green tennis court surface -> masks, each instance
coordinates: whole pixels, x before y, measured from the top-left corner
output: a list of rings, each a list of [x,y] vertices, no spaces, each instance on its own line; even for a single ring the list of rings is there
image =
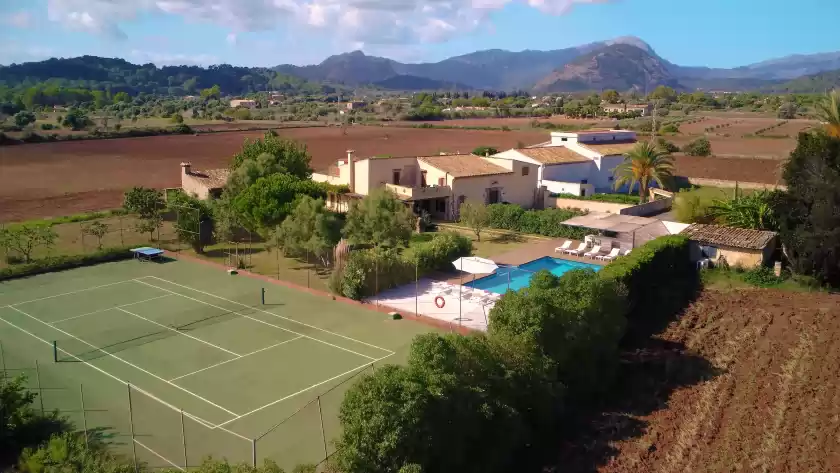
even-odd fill
[[[413,336],[432,329],[414,322],[390,320],[383,314],[243,276],[231,276],[219,269],[186,260],[152,264],[125,261],[0,283],[0,338],[7,375],[13,376],[18,369],[29,374],[29,386],[40,391],[45,408],[69,413],[71,420],[110,439],[125,452],[153,466],[196,466],[206,454],[246,463],[270,458],[288,469],[299,463],[318,463],[335,450],[331,441],[340,434],[337,415],[342,396],[355,378],[387,363],[401,363]],[[265,287],[265,305],[260,297]]]

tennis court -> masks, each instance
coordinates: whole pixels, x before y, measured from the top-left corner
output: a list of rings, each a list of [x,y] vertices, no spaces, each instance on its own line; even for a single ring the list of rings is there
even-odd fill
[[[0,287],[0,331],[5,365],[31,365],[38,359],[38,380],[47,408],[76,404],[79,392],[73,386],[84,383],[86,423],[112,437],[128,453],[153,466],[193,467],[207,454],[249,464],[269,457],[288,469],[299,463],[318,463],[335,449],[330,441],[339,435],[337,413],[343,394],[356,377],[386,363],[402,363],[412,337],[432,329],[414,322],[389,320],[386,315],[319,296],[241,276],[231,276],[219,269],[186,260],[155,264],[124,261],[2,283]]]

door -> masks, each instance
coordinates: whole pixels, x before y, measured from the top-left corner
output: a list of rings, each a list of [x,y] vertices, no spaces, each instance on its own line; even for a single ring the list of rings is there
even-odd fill
[[[422,172],[421,170],[421,187],[427,187],[427,171],[423,170]]]
[[[500,191],[497,189],[489,189],[488,194],[488,203],[491,204],[499,203],[500,201]]]
[[[399,170],[393,170],[392,175],[392,184],[396,185],[400,185],[400,177],[401,171]]]

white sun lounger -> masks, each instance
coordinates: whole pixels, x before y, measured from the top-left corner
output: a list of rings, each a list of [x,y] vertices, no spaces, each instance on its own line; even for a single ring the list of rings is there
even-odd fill
[[[597,259],[607,261],[611,261],[617,257],[618,257],[620,252],[620,248],[613,248],[608,255],[599,255],[595,257]]]
[[[554,251],[557,253],[561,253],[564,252],[569,249],[572,243],[572,241],[570,240],[566,240],[563,244],[562,246],[556,247]]]
[[[600,254],[601,250],[601,246],[599,245],[594,247],[591,251],[584,253],[583,257],[589,257],[594,258]]]
[[[584,251],[586,250],[587,244],[588,243],[582,242],[577,249],[569,250],[564,250],[564,253],[574,255],[578,255]]]

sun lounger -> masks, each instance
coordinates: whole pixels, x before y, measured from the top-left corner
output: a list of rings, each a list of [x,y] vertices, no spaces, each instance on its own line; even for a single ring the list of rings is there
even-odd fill
[[[632,250],[633,249],[627,249],[629,250],[625,250],[622,254],[622,256],[626,256],[630,254]]]
[[[564,252],[569,249],[572,243],[571,239],[566,241],[564,242],[562,246],[558,247],[556,247],[554,251],[557,253],[561,253]]]
[[[618,257],[620,252],[620,248],[613,248],[608,255],[599,255],[595,257],[597,259],[607,261],[611,261],[617,257]]]
[[[565,250],[564,253],[572,255],[580,255],[586,249],[587,245],[587,243],[583,242],[585,243],[581,243],[577,249],[569,250]]]
[[[600,254],[601,250],[601,246],[599,244],[598,246],[594,246],[592,250],[583,254],[584,257],[587,257],[594,258]]]

